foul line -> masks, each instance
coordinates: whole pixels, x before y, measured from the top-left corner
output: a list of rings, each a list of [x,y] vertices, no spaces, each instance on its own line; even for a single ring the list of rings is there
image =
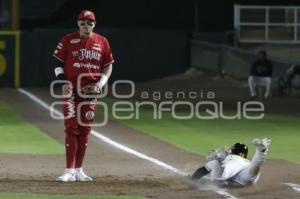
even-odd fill
[[[188,173],[182,171],[174,167],[159,160],[146,155],[119,143],[105,136],[99,132],[92,130],[91,134],[95,137],[103,141],[104,142],[109,144],[123,151],[133,155],[142,159],[147,160],[157,165],[166,169],[182,176],[188,176]],[[51,111],[61,117],[63,117],[63,115],[61,112],[50,106],[42,100],[31,93],[23,89],[20,88],[16,90],[25,95],[47,110]],[[237,199],[236,197],[231,195],[227,192],[223,190],[218,190],[214,192],[228,199]]]
[[[300,193],[300,185],[299,184],[291,183],[287,183],[289,182],[285,183],[281,183],[285,185],[286,185],[291,188],[298,193]]]

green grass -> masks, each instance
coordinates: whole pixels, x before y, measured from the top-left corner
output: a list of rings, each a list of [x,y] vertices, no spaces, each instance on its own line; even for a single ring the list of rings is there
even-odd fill
[[[35,194],[28,194],[10,193],[0,193],[0,199],[40,199],[144,199],[141,197],[137,197],[131,196],[133,197],[121,196],[84,196],[66,195],[53,195]]]
[[[182,149],[204,155],[212,149],[224,146],[229,146],[236,142],[242,142],[248,145],[250,150],[250,156],[254,153],[254,148],[250,143],[253,138],[260,137],[258,138],[267,137],[272,139],[269,156],[272,159],[283,159],[297,163],[300,163],[299,148],[300,150],[299,144],[300,136],[299,132],[300,126],[299,118],[275,115],[266,115],[264,119],[258,120],[248,120],[244,119],[240,120],[224,120],[220,119],[212,120],[202,120],[195,118],[188,120],[176,120],[172,118],[171,114],[167,113],[163,113],[163,120],[158,120],[152,119],[153,111],[143,110],[140,114],[140,119],[120,120],[120,122],[140,131],[170,143]],[[114,100],[108,100],[108,104],[112,104]]]
[[[62,145],[42,131],[31,124],[27,122],[21,117],[10,107],[6,104],[0,100],[0,153],[19,154],[64,154],[64,149]]]

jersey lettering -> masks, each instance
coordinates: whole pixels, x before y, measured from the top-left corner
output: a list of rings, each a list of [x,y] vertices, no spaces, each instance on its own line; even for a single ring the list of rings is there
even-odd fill
[[[84,49],[80,49],[80,51],[79,60],[83,60],[85,59],[90,60],[94,60],[92,59],[99,61],[101,56],[97,51]]]

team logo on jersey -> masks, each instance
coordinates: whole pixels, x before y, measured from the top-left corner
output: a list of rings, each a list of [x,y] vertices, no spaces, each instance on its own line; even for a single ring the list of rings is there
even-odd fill
[[[92,49],[99,51],[101,51],[101,49],[102,48],[98,47],[93,46]]]
[[[77,62],[73,64],[73,67],[78,68],[82,67],[81,66],[79,62],[78,64]]]
[[[99,61],[101,56],[101,54],[94,50],[80,49],[79,61],[80,60],[95,60]]]
[[[98,51],[102,51],[100,50],[102,49],[100,44],[95,44],[97,43],[93,44],[92,50],[93,49]]]
[[[94,113],[93,111],[87,111],[85,115],[86,119],[91,120],[93,119],[95,114]]]
[[[73,65],[73,67],[78,68],[89,68],[98,70],[99,68],[99,66],[94,64],[88,63],[81,63],[75,62]]]
[[[85,11],[84,14],[84,16],[88,16],[91,15],[91,12],[89,11]]]
[[[62,43],[59,43],[57,46],[58,49],[62,49],[63,45]]]
[[[72,54],[74,57],[78,56],[78,51],[72,51]]]
[[[68,99],[67,104],[67,114],[66,119],[71,119],[69,118],[75,117],[75,104],[74,100],[75,98],[73,95]]]
[[[59,44],[57,46],[58,49],[62,49],[63,46]]]
[[[69,42],[72,44],[78,43],[82,40],[78,39],[73,39]]]

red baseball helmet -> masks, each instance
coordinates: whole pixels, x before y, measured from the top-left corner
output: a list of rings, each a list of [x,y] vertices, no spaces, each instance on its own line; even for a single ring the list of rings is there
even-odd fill
[[[79,15],[78,18],[78,20],[89,20],[96,21],[96,18],[94,12],[87,10],[82,10]]]

